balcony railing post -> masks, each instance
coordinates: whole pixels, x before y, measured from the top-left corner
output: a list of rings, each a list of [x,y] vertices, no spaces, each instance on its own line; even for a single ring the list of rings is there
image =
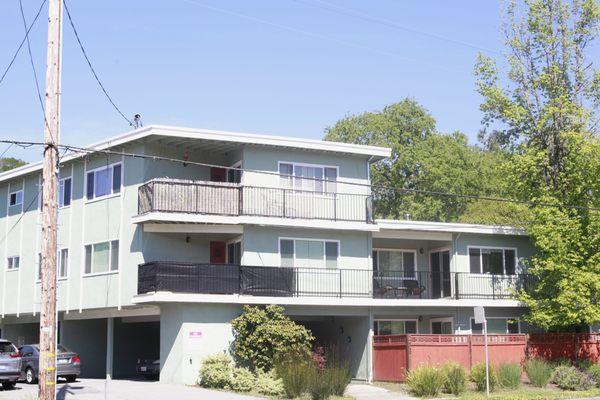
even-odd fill
[[[342,295],[342,274],[343,270],[339,269],[338,268],[339,284],[339,296],[341,299]]]
[[[281,189],[283,193],[282,194],[283,199],[282,204],[283,202],[282,211],[282,215],[285,219],[286,215],[286,196],[287,190],[285,189]]]
[[[460,297],[459,292],[459,273],[455,272],[454,274],[455,278],[455,286],[454,291],[455,289],[455,299],[457,299],[457,301]]]
[[[334,193],[333,201],[334,205],[334,220],[337,221],[337,193]]]
[[[243,215],[243,188],[242,186],[238,186],[237,188],[238,192],[238,210],[237,215]]]

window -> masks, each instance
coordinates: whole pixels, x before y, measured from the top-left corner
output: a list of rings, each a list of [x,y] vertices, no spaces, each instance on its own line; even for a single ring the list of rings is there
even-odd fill
[[[87,172],[86,177],[87,181],[86,186],[86,195],[87,199],[92,199],[118,193],[120,192],[121,184],[121,164],[114,164],[109,166],[100,168]]]
[[[373,263],[374,270],[382,272],[402,272],[402,276],[412,278],[416,277],[416,250],[373,250]]]
[[[434,334],[453,334],[453,326],[452,321],[442,321],[439,320],[435,321],[431,321],[431,333]]]
[[[241,174],[242,176],[241,165],[242,167],[241,161],[239,161],[232,165],[232,168],[228,169],[227,170],[227,182],[234,183],[241,183]]]
[[[514,275],[516,272],[516,249],[489,248],[469,248],[470,273],[478,273],[500,275]]]
[[[417,334],[417,320],[378,320],[374,322],[374,333],[377,335],[383,335],[406,334]]]
[[[516,334],[520,333],[519,323],[519,319],[501,318],[488,318],[487,321],[488,329],[488,333],[493,334]],[[476,324],[474,318],[471,318],[471,330],[473,334],[483,334],[483,324]]]
[[[324,268],[333,269],[338,268],[339,250],[339,243],[336,241],[327,241],[307,239],[280,239],[280,248],[281,266],[286,267]]]
[[[72,178],[64,178],[59,181],[58,204],[59,207],[63,207],[71,205],[71,196]]]
[[[93,274],[114,271],[118,270],[119,246],[119,240],[114,240],[112,241],[103,242],[87,245],[85,247],[85,274]]]
[[[238,242],[228,243],[227,246],[227,263],[230,264],[240,265],[241,263],[241,242],[237,241]]]
[[[23,192],[22,190],[18,190],[9,194],[9,204],[10,206],[14,206],[21,205],[23,201]]]
[[[298,190],[315,192],[320,193],[335,193],[337,190],[337,179],[338,171],[336,167],[317,166],[301,164],[296,164],[284,162],[279,162],[280,186],[287,188],[293,188]]]
[[[19,269],[20,263],[20,257],[18,256],[12,256],[7,258],[7,269],[10,270],[15,270]]]
[[[69,253],[68,249],[64,248],[57,251],[57,275],[59,279],[68,277]],[[38,253],[38,259],[37,266],[38,264],[37,273],[37,279],[39,280],[41,279],[42,257],[41,253]]]

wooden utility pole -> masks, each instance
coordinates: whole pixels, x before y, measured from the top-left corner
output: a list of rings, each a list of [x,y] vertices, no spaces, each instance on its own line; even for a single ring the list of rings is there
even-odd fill
[[[58,179],[57,175],[59,131],[60,125],[60,83],[62,24],[63,0],[49,0],[47,64],[46,77],[45,110],[44,132],[43,195],[42,227],[41,294],[40,332],[39,385],[39,400],[54,400],[56,395],[56,355],[57,315],[56,311],[57,257],[57,193]]]

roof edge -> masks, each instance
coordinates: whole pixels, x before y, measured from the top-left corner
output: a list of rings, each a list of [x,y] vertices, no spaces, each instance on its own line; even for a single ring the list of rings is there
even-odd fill
[[[380,229],[393,230],[435,231],[436,232],[463,233],[498,234],[499,235],[512,235],[527,236],[525,229],[511,226],[475,224],[455,223],[434,222],[426,221],[397,220],[383,219],[376,219],[375,222]]]

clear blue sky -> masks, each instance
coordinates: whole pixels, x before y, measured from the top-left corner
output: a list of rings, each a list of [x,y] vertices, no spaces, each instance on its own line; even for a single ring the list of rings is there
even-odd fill
[[[113,98],[126,114],[142,113],[144,124],[165,124],[313,138],[321,138],[325,127],[347,114],[377,109],[408,96],[415,98],[434,114],[441,132],[464,131],[474,143],[480,126],[479,96],[474,91],[473,66],[478,49],[455,41],[464,42],[496,52],[502,51],[500,29],[502,1],[388,0],[265,0],[261,1],[171,0],[105,0],[99,1],[67,0],[81,37],[96,68]],[[63,59],[62,136],[63,143],[82,145],[127,131],[128,127],[106,101],[88,70],[65,16]],[[0,137],[27,140],[40,140],[43,124],[25,47],[7,78],[0,86]],[[17,0],[0,1],[0,70],[4,69],[24,33]],[[46,51],[46,13],[45,9],[31,35],[33,53],[43,89]],[[401,29],[331,11],[329,3],[362,12],[407,28]],[[29,22],[39,5],[39,0],[22,0]],[[18,155],[30,161],[37,160],[39,152],[11,150],[10,155]]]

